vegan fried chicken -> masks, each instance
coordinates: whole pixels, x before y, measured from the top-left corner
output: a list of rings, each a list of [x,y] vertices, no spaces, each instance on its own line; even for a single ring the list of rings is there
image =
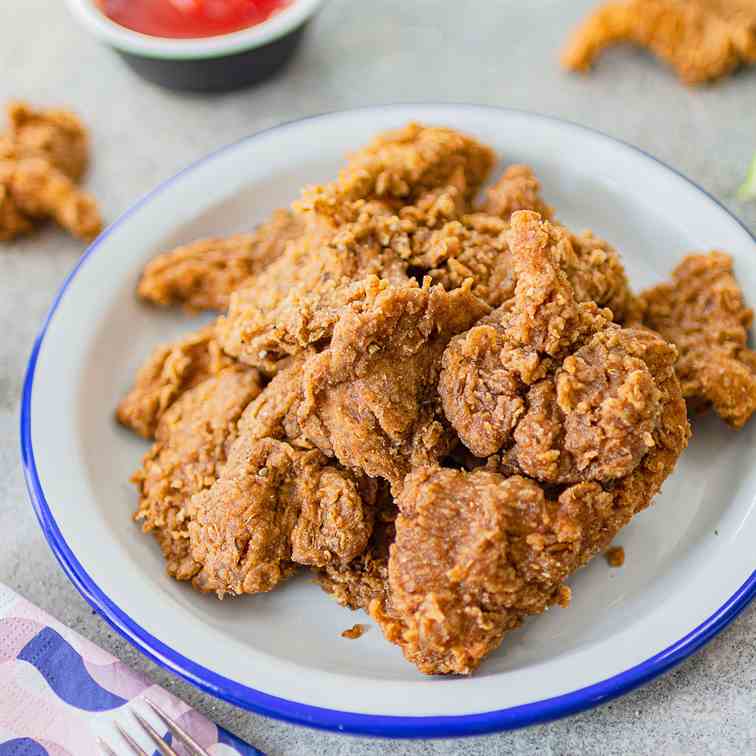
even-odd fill
[[[435,466],[417,466],[404,481],[398,501],[395,542],[390,551],[387,596],[372,600],[369,610],[387,635],[423,673],[470,673],[527,614],[541,613],[553,603],[564,603],[569,594],[562,581],[608,545],[634,514],[648,506],[688,441],[686,410],[674,372],[675,349],[653,333],[616,327],[593,303],[578,304],[557,259],[555,230],[530,211],[513,215],[510,244],[518,276],[515,300],[506,311],[483,319],[502,325],[476,327],[452,340],[445,354],[439,389],[447,415],[464,442],[480,457],[500,450],[502,475],[489,469],[445,470]],[[494,331],[484,359],[459,359],[471,337],[479,328]]]
[[[448,293],[441,287],[409,285],[401,287],[387,286],[373,278],[366,300],[356,302],[341,314],[329,347],[306,362],[304,373],[304,400],[298,415],[303,433],[326,454],[335,456],[343,465],[389,481],[395,493],[400,490],[404,476],[415,466],[435,462],[451,450],[453,438],[441,414],[437,391],[440,357],[450,338],[467,328],[490,309],[465,286]]]
[[[375,487],[369,480],[355,476],[333,465],[318,451],[297,451],[287,443],[271,439],[255,440],[244,434],[237,440],[219,477],[212,487],[194,496],[191,502],[189,531],[192,557],[201,567],[192,583],[201,590],[217,592],[218,596],[269,591],[295,571],[295,563],[320,566],[333,562],[348,562],[364,551],[372,530]]]
[[[732,258],[721,251],[687,256],[674,270],[670,282],[661,284],[642,293],[641,300],[645,310],[643,323],[677,346],[680,354],[676,367],[684,396],[694,411],[701,411],[712,407],[719,416],[734,428],[742,428],[756,409],[756,354],[747,347],[748,332],[753,320],[753,311],[745,305],[743,295],[734,275]]]
[[[227,310],[213,324],[155,351],[117,411],[120,422],[156,442],[135,477],[141,495],[136,517],[158,537],[171,575],[221,597],[270,591],[300,568],[311,569],[322,588],[344,606],[366,611],[418,669],[427,674],[470,674],[526,617],[569,602],[568,576],[606,548],[634,515],[650,505],[687,443],[689,429],[680,380],[691,401],[708,402],[737,423],[746,419],[745,403],[726,407],[704,378],[703,353],[717,346],[717,365],[756,366],[745,344],[750,317],[726,262],[684,263],[672,288],[633,295],[617,250],[589,232],[575,234],[557,221],[529,167],[512,165],[478,202],[476,196],[494,162],[491,151],[471,137],[448,129],[413,124],[380,137],[353,156],[335,182],[307,189],[300,200],[249,235],[193,245],[165,254],[148,266],[140,284],[140,296],[156,304]]]
[[[162,414],[157,425],[155,442],[133,479],[141,494],[135,519],[142,522],[144,531],[154,533],[165,555],[168,573],[179,580],[189,580],[201,568],[189,555],[188,505],[193,495],[213,485],[228,456],[229,451],[238,434],[237,423],[246,406],[259,394],[261,387],[257,370],[236,364],[226,368],[186,391]]]
[[[304,234],[303,217],[280,209],[250,234],[239,234],[228,237],[202,239],[158,255],[144,269],[138,288],[138,295],[145,300],[161,306],[181,304],[190,310],[226,310],[233,291],[244,287],[245,282],[282,255],[288,243]]]
[[[215,336],[215,325],[211,324],[174,342],[162,345],[155,349],[148,360],[138,371],[134,385],[118,406],[116,416],[120,423],[146,438],[152,438],[162,415],[186,390],[199,384],[232,364],[232,360],[222,352]]]
[[[74,114],[61,110],[35,110],[26,104],[13,102],[8,107],[9,130],[0,137],[0,240],[8,240],[32,230],[39,221],[50,218],[74,235],[86,241],[93,239],[101,231],[102,223],[95,199],[77,186],[88,164],[89,141],[86,129]]]

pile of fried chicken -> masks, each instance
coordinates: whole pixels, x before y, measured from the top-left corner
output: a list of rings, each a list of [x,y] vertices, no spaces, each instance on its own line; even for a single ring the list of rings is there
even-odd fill
[[[147,303],[223,313],[211,324],[153,352],[116,412],[121,423],[154,442],[134,478],[140,497],[135,517],[162,547],[170,576],[222,597],[269,591],[303,567],[313,570],[321,586],[345,606],[364,609],[424,674],[469,673],[527,616],[570,601],[566,578],[610,544],[619,530],[651,502],[689,441],[688,405],[697,411],[711,407],[736,429],[756,410],[756,355],[745,345],[751,316],[733,275],[731,258],[719,251],[685,258],[670,282],[637,296],[631,292],[618,252],[600,237],[564,228],[541,197],[539,183],[528,166],[512,165],[479,201],[477,197],[496,160],[491,149],[454,129],[412,125],[380,136],[354,155],[333,183],[307,188],[290,210],[280,210],[252,233],[195,242],[156,257],[144,270],[137,292]]]

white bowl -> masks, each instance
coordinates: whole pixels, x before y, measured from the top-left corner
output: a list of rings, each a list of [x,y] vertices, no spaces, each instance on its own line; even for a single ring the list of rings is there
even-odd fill
[[[140,201],[93,244],[62,287],[33,350],[24,389],[22,417],[23,456],[30,494],[47,539],[72,581],[105,619],[146,654],[209,692],[248,709],[311,726],[387,736],[432,736],[469,734],[516,727],[593,706],[647,681],[694,651],[728,623],[756,592],[756,465],[756,421],[736,434],[713,416],[695,420],[694,439],[653,507],[636,518],[616,539],[628,552],[624,568],[611,570],[601,557],[570,579],[574,597],[570,609],[553,609],[510,635],[472,678],[434,679],[421,676],[375,628],[355,642],[340,637],[340,630],[366,618],[343,609],[302,575],[270,594],[218,602],[166,577],[158,547],[129,520],[137,499],[128,479],[146,445],[113,423],[113,410],[151,346],[196,326],[181,315],[157,312],[135,300],[134,289],[140,269],[156,252],[197,237],[246,229],[295,197],[301,185],[334,177],[346,152],[363,144],[377,132],[416,119],[466,130],[495,147],[504,163],[525,162],[533,165],[561,219],[574,228],[589,226],[622,249],[631,279],[638,289],[665,276],[685,251],[720,247],[732,253],[745,292],[756,292],[755,238],[713,199],[674,171],[636,149],[579,126],[532,114],[477,106],[405,105],[365,109],[316,117],[262,132],[199,161]]]

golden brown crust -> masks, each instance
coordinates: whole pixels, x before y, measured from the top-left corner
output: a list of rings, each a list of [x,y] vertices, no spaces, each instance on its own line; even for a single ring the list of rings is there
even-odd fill
[[[10,128],[8,134],[18,158],[31,157],[44,157],[58,170],[75,182],[79,182],[86,171],[89,158],[89,137],[87,129],[78,117],[70,111],[59,109],[37,109],[25,102],[13,101],[6,106]]]
[[[241,432],[253,439],[270,438],[287,441],[295,447],[305,449],[313,447],[302,435],[298,419],[298,414],[303,398],[302,371],[308,354],[304,353],[281,364],[280,370],[267,385],[258,397],[247,408],[240,422]]]
[[[183,392],[233,364],[232,360],[222,352],[215,336],[215,325],[211,324],[174,342],[158,346],[137,374],[134,386],[119,404],[115,415],[119,422],[146,438],[153,438],[161,416]]]
[[[493,186],[486,190],[485,199],[479,209],[482,213],[498,217],[506,221],[510,220],[512,214],[519,210],[531,210],[539,213],[544,219],[553,220],[554,213],[552,208],[546,204],[541,195],[541,185],[530,166],[521,164],[513,164],[508,167],[497,182]]]
[[[427,674],[470,674],[486,654],[498,647],[505,633],[518,626],[526,615],[540,613],[555,603],[567,605],[570,591],[562,583],[573,572],[605,548],[634,515],[649,505],[687,444],[689,430],[678,382],[657,337],[649,334],[647,360],[662,395],[661,418],[652,447],[632,473],[605,487],[592,480],[565,487],[554,501],[537,482],[519,476],[499,475],[491,467],[470,472],[429,467],[416,468],[406,479],[398,502],[400,514],[396,521],[396,539],[390,553],[388,592],[373,599],[368,608],[389,640],[401,646],[405,656]]]
[[[440,355],[451,337],[468,327],[489,310],[486,305],[471,293],[468,286],[448,293],[440,287],[421,288],[416,285],[392,287],[376,282],[369,288],[369,297],[346,308],[336,325],[330,347],[306,362],[304,374],[304,400],[299,415],[300,425],[305,436],[326,454],[333,455],[344,465],[388,480],[397,491],[404,476],[414,466],[435,461],[448,452],[453,445],[453,439],[443,420],[436,391]]]
[[[20,212],[30,219],[39,219],[52,218],[63,228],[84,241],[90,241],[96,237],[102,228],[102,222],[95,199],[90,194],[79,189],[76,184],[44,158],[28,157],[13,161],[6,189]]]
[[[522,211],[514,214],[510,242],[518,281],[514,300],[465,333],[454,338],[444,353],[439,388],[444,412],[466,446],[479,458],[502,452],[507,468],[551,484],[575,483],[584,480],[613,481],[632,472],[654,446],[665,398],[651,368],[670,371],[677,355],[673,347],[646,331],[619,328],[592,303],[579,303],[560,263],[558,231],[534,213]]]
[[[378,233],[387,211],[379,206],[363,209],[357,220],[336,231],[315,225],[315,230],[289,246],[284,254],[261,273],[250,280],[247,286],[232,295],[228,314],[219,322],[219,336],[226,352],[271,375],[276,373],[278,361],[312,347],[327,344],[342,308],[363,295],[361,279],[372,274],[396,282],[406,281],[405,265],[390,248],[382,246]]]
[[[354,610],[359,609],[367,610],[373,600],[386,601],[388,586],[388,570],[389,548],[395,537],[395,521],[397,514],[397,507],[386,484],[379,483],[376,501],[374,527],[366,549],[359,556],[347,563],[332,563],[318,570],[316,574],[317,581],[324,590],[332,595],[341,605]]]
[[[10,184],[13,168],[9,162],[0,160],[0,241],[6,241],[27,233],[33,229],[32,221],[21,211],[11,192]]]
[[[623,546],[613,546],[606,551],[606,559],[610,567],[615,568],[623,567],[625,560],[625,554]]]
[[[379,135],[369,144],[352,155],[336,181],[324,186],[307,187],[298,207],[316,212],[337,223],[352,222],[364,201],[380,200],[395,208],[415,204],[426,194],[451,186],[455,187],[466,200],[471,200],[489,173],[495,158],[493,151],[473,138],[452,129],[410,123],[405,127]]]
[[[161,416],[157,426],[155,442],[132,479],[139,491],[140,499],[134,518],[142,523],[142,529],[155,535],[166,557],[168,573],[179,580],[190,580],[201,567],[190,557],[188,524],[190,518],[187,507],[192,495],[211,486],[215,481],[227,458],[230,447],[238,435],[237,423],[244,409],[261,391],[258,371],[236,364],[224,369],[183,393]]]
[[[255,440],[242,434],[233,446],[220,476],[211,488],[194,496],[189,509],[191,520],[189,525],[191,556],[201,567],[192,582],[199,590],[216,592],[220,596],[269,591],[294,571],[296,564],[319,566],[338,561],[348,562],[365,550],[372,528],[375,489],[369,483],[329,464],[319,451],[297,451],[287,443],[271,439]]]
[[[515,281],[507,240],[508,220],[483,213],[469,213],[467,200],[459,186],[451,185],[430,190],[399,208],[381,200],[359,200],[349,218],[334,226],[321,221],[288,248],[283,255],[231,297],[228,315],[220,320],[219,335],[226,352],[272,376],[276,372],[278,361],[309,348],[323,349],[327,345],[342,308],[361,296],[362,279],[372,274],[396,284],[406,282],[410,274],[419,280],[426,274],[449,290],[462,287],[467,279],[473,279],[473,294],[495,307],[512,297]],[[592,300],[612,308],[616,320],[623,320],[633,298],[618,254],[611,246],[587,233],[577,237],[564,229],[560,230],[563,264],[581,301]],[[529,168],[516,166],[529,183],[535,181]],[[538,207],[544,204],[531,197]]]
[[[356,623],[352,627],[345,630],[341,633],[341,637],[348,639],[359,639],[368,629],[366,625]]]
[[[605,48],[621,42],[631,42],[647,48],[674,68],[681,80],[688,84],[698,84],[725,76],[740,65],[756,62],[756,6],[748,0],[625,0],[618,2],[607,2],[596,9],[573,34],[562,55],[562,66],[573,70],[586,71]]]
[[[6,134],[0,134],[0,240],[8,240],[33,230],[36,222],[51,218],[76,237],[90,242],[102,229],[102,222],[95,199],[77,186],[85,170],[88,161],[89,141],[86,129],[74,114],[61,110],[36,110],[22,102],[11,102],[8,106],[9,129]]]
[[[279,210],[251,233],[234,235],[229,237],[202,239],[158,255],[144,269],[138,287],[138,295],[145,300],[161,306],[182,305],[191,310],[226,310],[233,292],[283,254],[287,244],[304,233],[305,223],[301,216],[285,210]]]
[[[721,251],[687,256],[673,271],[671,282],[661,284],[642,293],[641,300],[645,309],[644,324],[677,346],[680,356],[676,369],[684,395],[693,409],[699,410],[711,407],[734,428],[742,427],[756,409],[756,354],[747,347],[748,334],[753,318],[753,311],[745,305],[742,292],[734,276],[732,258]]]

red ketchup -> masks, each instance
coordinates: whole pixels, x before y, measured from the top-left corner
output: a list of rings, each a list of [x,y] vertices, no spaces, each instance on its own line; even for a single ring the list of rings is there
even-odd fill
[[[197,38],[223,35],[251,27],[264,22],[279,10],[289,5],[292,0],[98,0],[100,7],[106,16],[120,25],[147,35],[168,38]]]

